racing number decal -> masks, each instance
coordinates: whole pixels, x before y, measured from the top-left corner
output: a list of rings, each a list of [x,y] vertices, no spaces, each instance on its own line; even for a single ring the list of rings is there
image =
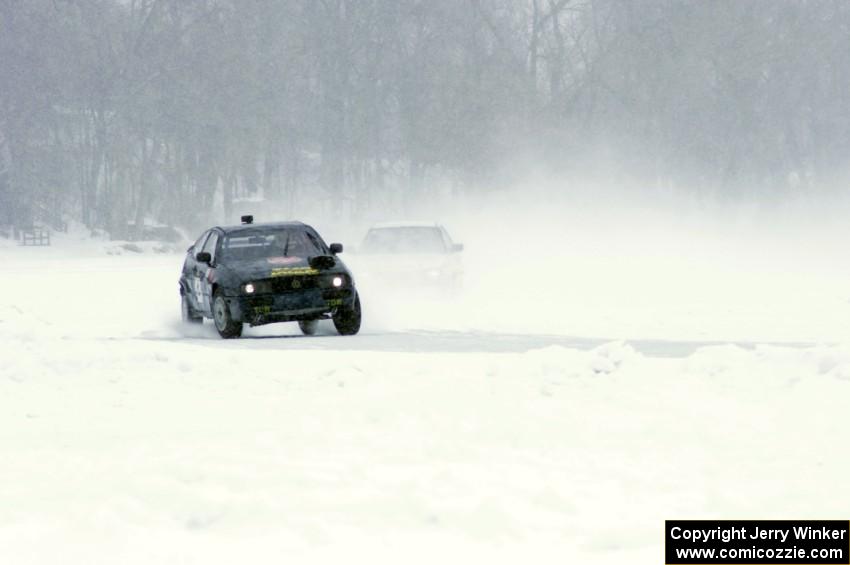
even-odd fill
[[[193,282],[194,290],[196,296],[196,300],[198,304],[201,308],[204,308],[203,291],[200,277],[195,277]]]

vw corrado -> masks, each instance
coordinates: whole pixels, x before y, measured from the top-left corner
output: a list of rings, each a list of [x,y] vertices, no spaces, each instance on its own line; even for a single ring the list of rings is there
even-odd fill
[[[214,227],[204,232],[188,250],[179,282],[183,320],[189,323],[202,323],[204,317],[212,319],[219,334],[224,338],[240,337],[244,323],[254,326],[278,322],[297,321],[304,335],[315,334],[320,319],[332,319],[337,331],[344,336],[358,333],[361,322],[361,306],[352,275],[343,262],[337,256],[344,249],[338,242],[328,246],[313,228],[300,222],[254,224],[252,216],[244,216],[240,226]]]

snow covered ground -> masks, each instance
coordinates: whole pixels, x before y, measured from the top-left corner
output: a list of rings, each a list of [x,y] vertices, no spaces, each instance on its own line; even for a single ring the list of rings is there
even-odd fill
[[[828,258],[832,248],[789,244],[741,246],[692,234],[684,242],[650,231],[639,239],[609,234],[605,242],[580,237],[577,229],[552,235],[553,253],[529,253],[530,238],[481,236],[488,230],[459,230],[468,251],[465,293],[446,300],[405,292],[389,297],[375,289],[363,288],[366,321],[359,337],[301,337],[288,324],[251,329],[242,340],[221,342],[209,324],[188,330],[179,323],[177,280],[182,257],[175,254],[106,254],[110,244],[60,235],[52,248],[22,249],[0,241],[0,562],[19,564],[409,562],[661,563],[664,518],[847,518],[850,407],[850,278],[842,262]]]

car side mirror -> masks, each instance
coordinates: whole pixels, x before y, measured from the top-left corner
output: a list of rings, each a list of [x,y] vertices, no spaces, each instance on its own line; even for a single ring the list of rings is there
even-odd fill
[[[331,253],[335,255],[343,252],[343,245],[340,243],[331,243],[329,248]]]
[[[457,244],[453,244],[452,248],[452,252],[461,252],[464,250],[464,246],[463,244],[459,244],[455,243]]]
[[[196,254],[195,257],[196,260],[201,263],[210,264],[212,259],[211,254],[208,252],[203,252],[203,251]]]

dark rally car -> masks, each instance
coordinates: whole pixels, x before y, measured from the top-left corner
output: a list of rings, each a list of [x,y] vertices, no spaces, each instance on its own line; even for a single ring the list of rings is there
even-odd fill
[[[300,222],[254,224],[252,216],[244,216],[242,226],[214,227],[204,232],[188,250],[179,283],[183,321],[202,324],[204,316],[212,319],[220,335],[225,338],[240,337],[244,322],[253,326],[278,322],[297,321],[304,334],[314,335],[319,319],[331,319],[341,335],[353,335],[359,331],[361,320],[360,300],[351,273],[337,256],[344,248],[338,243],[327,245],[313,228]]]

